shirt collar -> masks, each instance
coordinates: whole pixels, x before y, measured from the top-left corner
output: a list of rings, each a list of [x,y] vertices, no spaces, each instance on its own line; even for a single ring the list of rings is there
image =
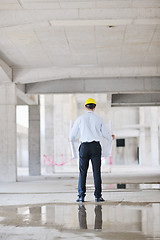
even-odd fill
[[[93,113],[93,111],[87,111],[87,113]]]

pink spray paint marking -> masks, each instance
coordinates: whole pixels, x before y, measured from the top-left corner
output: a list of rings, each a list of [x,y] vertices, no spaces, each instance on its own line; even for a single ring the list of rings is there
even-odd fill
[[[69,161],[64,161],[64,155],[63,154],[61,155],[62,159],[62,163],[57,163],[53,161],[53,155],[50,156],[52,157],[49,157],[44,154],[43,155],[43,160],[46,167],[47,165],[50,166],[54,165],[55,166],[62,166],[71,161],[72,160],[74,159],[70,159]]]

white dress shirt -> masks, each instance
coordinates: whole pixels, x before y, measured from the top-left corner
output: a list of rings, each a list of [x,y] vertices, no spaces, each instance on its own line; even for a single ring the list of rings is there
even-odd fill
[[[110,132],[107,129],[103,120],[103,119],[96,115],[95,115],[93,111],[88,111],[87,113],[80,116],[75,122],[71,130],[70,136],[70,140],[72,143],[80,132],[80,141],[81,143],[85,142],[100,141],[100,139],[101,133],[104,138],[105,138],[110,142],[112,142],[112,136]]]

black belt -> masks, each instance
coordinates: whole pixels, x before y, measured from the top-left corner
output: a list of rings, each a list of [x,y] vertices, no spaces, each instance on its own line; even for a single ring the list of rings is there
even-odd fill
[[[97,143],[101,143],[98,141],[93,141],[91,142],[83,142],[80,144],[84,144]]]

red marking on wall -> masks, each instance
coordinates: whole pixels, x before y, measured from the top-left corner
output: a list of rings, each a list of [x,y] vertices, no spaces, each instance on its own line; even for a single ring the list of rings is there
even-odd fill
[[[53,160],[53,155],[49,156],[51,157],[45,155],[44,153],[43,155],[43,159],[45,166],[53,166],[51,165],[58,166],[62,166],[73,160],[74,159],[67,160],[69,161],[64,161],[64,156],[62,153],[61,157],[62,161],[61,163],[58,163]]]

